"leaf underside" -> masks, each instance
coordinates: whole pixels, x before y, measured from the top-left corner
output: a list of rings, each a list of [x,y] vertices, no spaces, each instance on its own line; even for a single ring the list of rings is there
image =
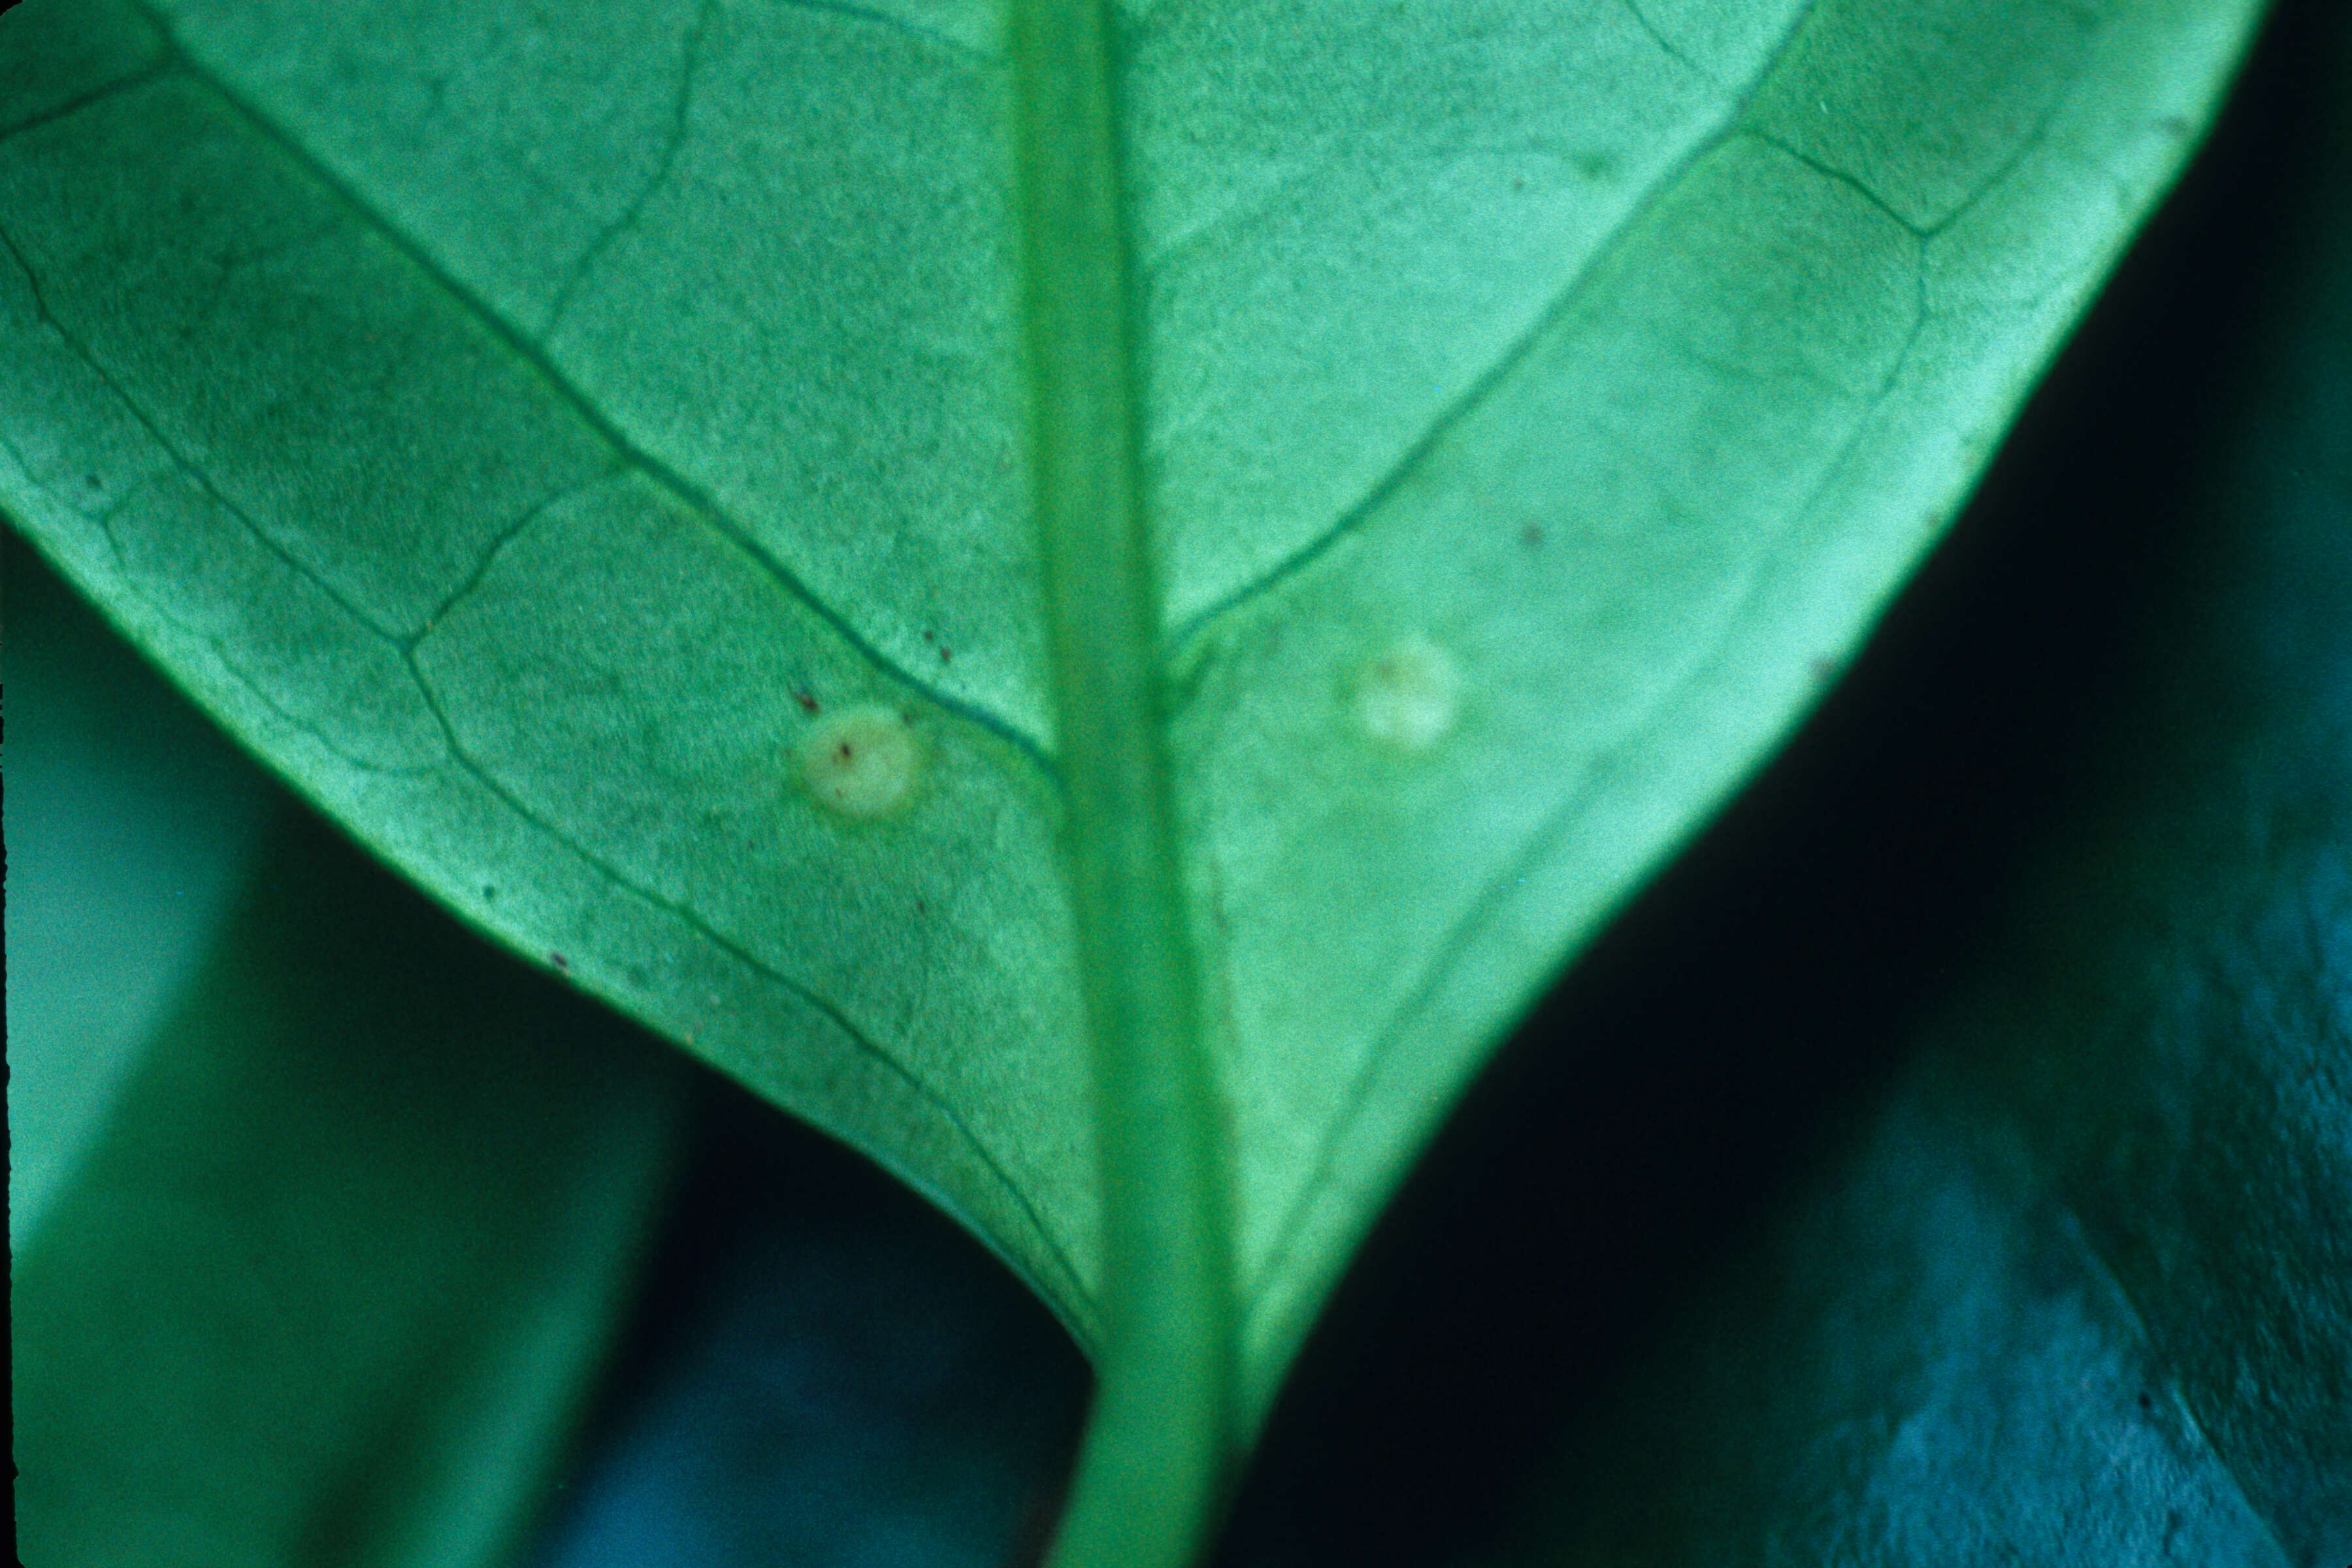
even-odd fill
[[[1002,17],[986,4],[667,0],[530,13],[478,0],[33,0],[0,22],[0,506],[137,642],[271,767],[450,909],[900,1172],[996,1246],[1092,1343],[1100,1224],[1076,966],[1058,846],[1066,826],[1030,514]],[[1416,1147],[1527,1000],[1804,710],[1957,504],[2020,398],[2200,128],[2257,7],[2251,0],[1593,0],[1388,9],[1170,2],[1120,13],[1149,482],[1185,887],[1230,1131],[1246,1404],[1260,1411],[1328,1285]],[[840,723],[880,725],[904,766],[851,773],[824,760]]]

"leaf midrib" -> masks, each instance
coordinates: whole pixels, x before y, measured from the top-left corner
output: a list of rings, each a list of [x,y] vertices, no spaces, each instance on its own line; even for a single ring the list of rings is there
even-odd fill
[[[1232,1159],[1200,1009],[1168,742],[1152,544],[1142,481],[1139,346],[1110,13],[1107,0],[1017,0],[1013,11],[1013,141],[1031,462],[1054,708],[1066,802],[1064,860],[1076,942],[1102,1201],[1106,1345],[1097,1402],[1053,1559],[1058,1564],[1174,1568],[1199,1556],[1242,1439],[1235,1427],[1237,1305],[1233,1289]]]

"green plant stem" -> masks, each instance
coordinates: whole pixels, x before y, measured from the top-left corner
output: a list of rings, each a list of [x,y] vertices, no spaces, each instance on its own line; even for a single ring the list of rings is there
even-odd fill
[[[1105,1220],[1105,1339],[1097,1401],[1053,1561],[1060,1568],[1176,1568],[1199,1557],[1214,1525],[1232,1456],[1234,1361],[1226,1162],[1213,1075],[1200,1030],[1165,748],[1156,600],[1142,499],[1130,285],[1106,12],[1095,0],[1024,0],[1014,14],[1020,195],[1024,233],[1035,495],[1044,558],[1072,881],[1096,1090]]]

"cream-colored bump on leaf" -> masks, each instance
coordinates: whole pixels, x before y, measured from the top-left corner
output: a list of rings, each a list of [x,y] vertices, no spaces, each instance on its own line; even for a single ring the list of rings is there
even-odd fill
[[[888,816],[904,805],[914,792],[923,763],[922,749],[905,714],[879,704],[863,704],[826,715],[811,725],[796,747],[802,777],[816,801],[838,815],[872,820]]]
[[[1363,731],[1377,742],[1403,752],[1419,752],[1435,744],[1453,730],[1459,715],[1462,692],[1462,672],[1451,655],[1422,633],[1403,635],[1364,663],[1355,681],[1355,715]]]

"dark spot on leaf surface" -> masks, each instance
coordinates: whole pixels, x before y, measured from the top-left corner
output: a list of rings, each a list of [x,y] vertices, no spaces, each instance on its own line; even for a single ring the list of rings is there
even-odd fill
[[[1530,551],[1540,549],[1545,542],[1545,531],[1539,523],[1530,522],[1523,527],[1519,535],[1521,543]]]

